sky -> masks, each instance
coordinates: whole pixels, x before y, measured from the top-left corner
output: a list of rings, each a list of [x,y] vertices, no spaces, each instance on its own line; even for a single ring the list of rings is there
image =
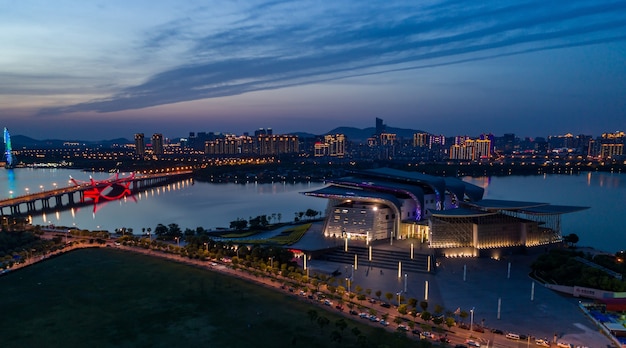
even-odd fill
[[[132,139],[134,133],[160,133],[169,138],[183,137],[192,132],[252,133],[259,128],[272,128],[275,134],[298,132],[322,134],[341,126],[362,128],[373,127],[378,116],[390,127],[416,129],[445,136],[514,133],[522,138],[572,133],[597,136],[605,132],[626,131],[626,0],[482,1],[376,1],[256,1],[236,0],[224,1],[110,0],[96,1],[0,0],[0,124],[12,133],[39,139],[103,140],[123,137]]]

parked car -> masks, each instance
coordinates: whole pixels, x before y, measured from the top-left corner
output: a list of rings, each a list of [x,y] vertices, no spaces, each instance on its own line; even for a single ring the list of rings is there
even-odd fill
[[[381,319],[380,324],[384,326],[388,326],[389,324],[390,323],[384,320],[382,320]]]
[[[359,313],[355,310],[351,310],[350,309],[349,314],[354,315],[358,315]]]
[[[536,339],[535,342],[536,345],[544,347],[550,347],[550,342],[544,339]]]
[[[495,334],[503,335],[505,333],[502,330],[498,329],[492,329],[491,332]]]
[[[381,303],[380,305],[385,308],[390,308],[391,306],[390,304],[385,302],[381,302]]]
[[[485,332],[484,328],[483,328],[479,326],[474,326],[473,329],[473,331],[483,333]]]

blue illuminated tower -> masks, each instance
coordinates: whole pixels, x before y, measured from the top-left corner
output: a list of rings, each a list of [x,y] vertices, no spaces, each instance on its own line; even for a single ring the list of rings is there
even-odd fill
[[[4,134],[5,154],[6,162],[5,167],[8,168],[13,168],[14,166],[14,159],[13,161],[11,142],[10,135],[6,127],[4,129]]]

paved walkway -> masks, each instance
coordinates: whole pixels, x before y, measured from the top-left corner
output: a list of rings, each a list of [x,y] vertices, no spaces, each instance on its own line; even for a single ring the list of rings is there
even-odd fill
[[[404,272],[382,270],[370,267],[366,262],[360,262],[354,273],[353,285],[359,285],[364,289],[381,290],[383,294],[389,292],[396,294],[402,290],[406,299],[413,297],[420,301],[428,298],[430,312],[438,304],[450,311],[454,311],[458,308],[470,313],[473,307],[473,324],[539,338],[545,338],[552,342],[563,341],[578,346],[601,347],[614,347],[612,341],[600,332],[593,322],[578,308],[578,299],[562,295],[546,288],[529,277],[530,265],[537,255],[510,255],[507,259],[498,261],[484,258],[443,258],[437,259],[438,266],[435,274],[408,273],[406,277],[406,292]],[[337,269],[343,273],[338,277],[349,277],[352,272],[352,264],[345,264],[316,260],[312,260],[308,263],[313,272],[331,272]],[[488,331],[483,334],[473,333],[496,346],[509,347],[518,347],[513,341]],[[403,240],[373,246],[376,248],[410,250],[410,241]],[[525,347],[529,342],[517,342]],[[391,302],[398,303],[395,295]],[[416,253],[420,249],[414,242]],[[472,318],[468,317],[466,323],[470,324]]]

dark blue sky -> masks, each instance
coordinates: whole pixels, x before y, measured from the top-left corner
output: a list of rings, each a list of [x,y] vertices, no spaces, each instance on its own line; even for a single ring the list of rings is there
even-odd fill
[[[130,2],[22,1],[0,3],[0,120],[12,133],[41,138],[103,139],[157,131],[168,137],[185,136],[190,130],[241,133],[268,126],[280,133],[299,131],[322,133],[339,126],[370,127],[377,116],[393,127],[420,129],[437,134],[474,136],[487,131],[499,135],[511,132],[521,136],[545,136],[569,133],[597,135],[626,128],[626,1],[453,1],[134,1]]]

